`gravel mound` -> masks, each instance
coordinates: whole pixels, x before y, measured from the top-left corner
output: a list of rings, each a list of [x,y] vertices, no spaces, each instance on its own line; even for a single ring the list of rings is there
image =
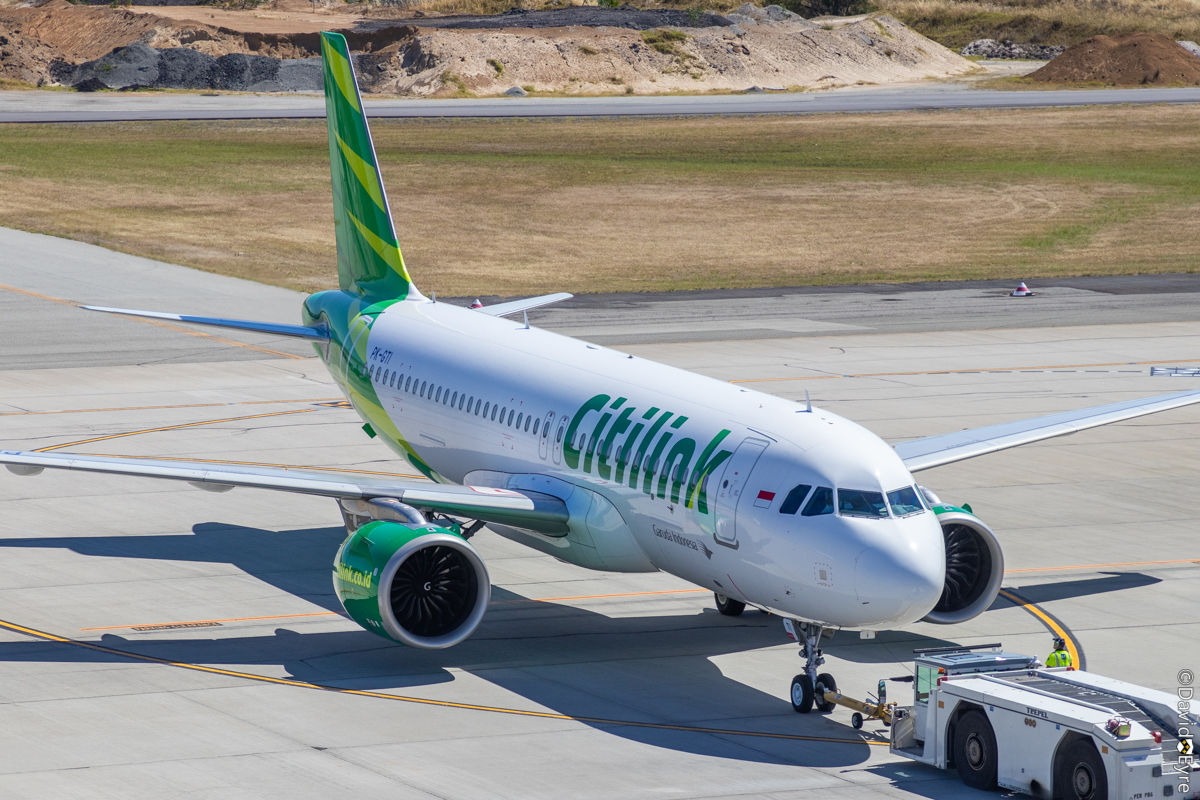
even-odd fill
[[[549,11],[531,11],[516,9],[498,15],[430,17],[407,21],[423,28],[455,29],[554,28],[577,26],[582,27],[609,27],[639,30],[649,30],[662,27],[727,27],[734,23],[725,17],[710,13],[691,14],[687,11],[663,9],[642,10],[627,6],[612,8],[589,6],[579,6]],[[381,21],[376,24],[365,22],[359,25],[359,32],[368,32],[378,26],[395,25],[394,21]]]
[[[51,74],[56,82],[85,92],[104,89],[127,90],[142,88],[208,89],[258,92],[323,91],[323,76],[320,58],[282,59],[237,53],[216,57],[190,49],[178,48],[159,50],[137,42],[116,49],[101,58],[76,66],[60,61],[51,66]]]
[[[727,15],[728,20],[743,25],[768,24],[786,22],[798,22],[813,27],[820,27],[813,23],[809,23],[799,15],[785,9],[778,5],[771,5],[761,8],[750,3],[745,3],[734,12]]]
[[[1200,60],[1169,38],[1160,34],[1134,33],[1111,37],[1102,35],[1090,38],[1066,50],[1062,55],[1028,76],[1034,80],[1053,82],[1099,82],[1116,85],[1200,85]]]
[[[1200,58],[1200,45],[1192,41],[1177,41],[1176,43],[1196,56]]]
[[[1062,46],[1051,46],[1023,43],[1016,43],[1009,41],[1000,42],[993,39],[974,40],[960,51],[960,55],[967,56],[979,56],[990,59],[1014,59],[1051,60],[1062,54],[1067,49]]]

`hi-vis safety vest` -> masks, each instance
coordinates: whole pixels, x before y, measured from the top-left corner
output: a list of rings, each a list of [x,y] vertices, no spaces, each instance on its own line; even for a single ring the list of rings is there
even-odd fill
[[[1072,659],[1070,653],[1064,650],[1057,650],[1049,655],[1046,661],[1046,667],[1067,667],[1072,666]]]

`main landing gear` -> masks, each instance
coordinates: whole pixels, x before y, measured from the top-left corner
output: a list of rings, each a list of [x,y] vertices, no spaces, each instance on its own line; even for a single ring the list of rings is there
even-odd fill
[[[813,623],[785,620],[785,627],[790,635],[800,642],[800,657],[805,659],[804,674],[796,675],[792,680],[790,696],[793,708],[797,713],[810,713],[815,706],[818,711],[827,713],[833,710],[835,703],[825,700],[825,693],[837,691],[836,681],[829,673],[817,673],[818,668],[825,663],[819,646],[823,631],[821,626]]]
[[[738,616],[742,614],[746,607],[745,603],[728,597],[719,593],[714,593],[716,606],[720,614],[727,616]]]

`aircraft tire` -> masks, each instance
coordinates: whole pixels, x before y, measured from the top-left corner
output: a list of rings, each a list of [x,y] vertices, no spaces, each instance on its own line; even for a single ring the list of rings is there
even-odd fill
[[[824,695],[827,692],[838,692],[836,681],[831,674],[823,673],[817,676],[816,684],[814,690],[814,704],[817,710],[824,713],[832,712],[835,708],[836,704],[825,700]]]
[[[808,675],[804,674],[794,676],[791,686],[791,699],[793,710],[804,715],[812,711],[814,699],[814,691],[812,682]]]
[[[738,616],[742,614],[746,608],[745,604],[718,593],[714,593],[717,610],[723,615],[728,616]]]

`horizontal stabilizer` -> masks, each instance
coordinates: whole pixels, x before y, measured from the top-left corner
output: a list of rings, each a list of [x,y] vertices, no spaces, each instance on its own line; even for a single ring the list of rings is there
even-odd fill
[[[147,311],[91,306],[84,305],[79,307],[88,310],[138,317],[198,324],[267,333],[321,341],[329,339],[329,332],[324,327],[293,325],[277,323],[228,319]]]
[[[952,433],[900,443],[893,446],[911,473],[1022,445],[1200,402],[1200,390],[1188,391],[1117,403]]]
[[[550,533],[566,533],[568,513],[562,500],[536,492],[382,479],[316,470],[264,467],[245,465],[215,465],[203,462],[79,455],[74,454],[0,451],[0,462],[18,475],[35,475],[47,468],[180,480],[216,491],[234,487],[258,488],[338,498],[393,498],[418,508]]]
[[[475,309],[483,313],[498,317],[514,314],[570,299],[573,295],[569,293],[563,292],[540,296],[483,307]]]

